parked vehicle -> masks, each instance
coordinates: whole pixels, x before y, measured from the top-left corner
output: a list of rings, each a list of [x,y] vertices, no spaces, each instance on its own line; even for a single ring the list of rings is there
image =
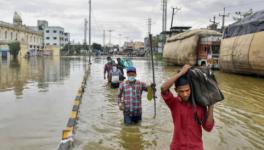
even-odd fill
[[[242,74],[248,74],[248,75],[252,74],[264,76],[264,39],[264,10],[262,10],[237,22],[232,24],[227,27],[224,33],[223,39],[221,43],[220,58],[221,70],[226,72],[230,72]]]
[[[163,57],[166,62],[170,64],[181,65],[186,64],[202,66],[209,66],[216,69],[220,67],[218,62],[219,56],[220,43],[222,35],[219,32],[211,30],[205,29],[195,29],[197,30],[192,30],[181,33],[171,37],[167,40],[165,44],[163,53]]]

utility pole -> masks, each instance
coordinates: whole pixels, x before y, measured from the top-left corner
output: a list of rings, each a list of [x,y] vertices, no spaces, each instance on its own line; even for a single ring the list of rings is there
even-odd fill
[[[84,41],[83,46],[84,50],[86,50],[87,40],[87,20],[85,17],[84,22]]]
[[[105,30],[103,30],[103,50],[105,50]]]
[[[148,18],[148,34],[151,34],[151,18]]]
[[[167,21],[167,0],[162,0],[162,32],[166,31]]]
[[[113,30],[111,28],[109,31],[108,29],[109,35],[109,45],[111,48],[111,32],[113,32]]]
[[[212,25],[209,25],[209,29],[213,30],[217,30],[217,25],[220,24],[216,22],[216,18],[217,17],[213,16],[213,20],[210,19],[209,22],[212,22]]]
[[[225,12],[225,6],[223,9],[223,14],[219,14],[220,17],[222,17],[222,30],[221,28],[223,34],[224,30],[225,18],[225,17],[229,17],[229,12],[227,15]]]
[[[176,8],[176,11],[180,11],[182,9],[177,7],[174,8],[173,6],[172,10],[172,14],[171,25],[170,31],[171,30],[173,26],[173,23],[175,11]]]
[[[216,20],[215,22],[216,17],[214,16],[213,15],[213,20],[209,19],[211,20],[208,20],[214,24],[216,24]]]
[[[91,64],[91,0],[89,0],[89,64]]]

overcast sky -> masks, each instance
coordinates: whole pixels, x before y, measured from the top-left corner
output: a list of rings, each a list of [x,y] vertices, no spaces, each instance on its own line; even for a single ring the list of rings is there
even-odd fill
[[[147,34],[147,18],[152,18],[152,33],[157,34],[161,32],[162,9],[161,4],[162,0],[92,0],[92,42],[103,43],[103,30],[113,30],[112,35],[112,43],[117,44],[122,43],[126,40],[142,41]],[[71,40],[83,42],[84,18],[88,18],[89,9],[88,0],[9,0],[0,0],[0,20],[11,23],[13,18],[14,11],[17,11],[21,16],[24,24],[31,26],[35,26],[37,24],[37,20],[47,20],[50,26],[59,26],[64,27],[65,31],[71,33]],[[205,28],[209,23],[209,19],[212,19],[215,14],[216,18],[216,22],[221,22],[221,18],[219,17],[219,13],[223,14],[223,8],[226,7],[226,11],[230,13],[230,17],[226,19],[226,24],[229,24],[233,22],[232,17],[236,11],[246,11],[251,8],[255,11],[264,9],[264,0],[185,0],[168,0],[167,30],[169,28],[171,20],[172,7],[179,7],[182,9],[174,15],[174,26],[191,26],[194,28]],[[109,32],[106,32],[106,43],[109,43]]]

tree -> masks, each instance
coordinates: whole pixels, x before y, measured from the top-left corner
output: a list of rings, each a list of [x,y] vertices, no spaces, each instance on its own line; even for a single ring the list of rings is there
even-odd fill
[[[20,50],[20,43],[16,41],[8,44],[11,56],[12,54],[14,58],[17,58],[17,56]]]
[[[235,15],[237,16],[233,16],[233,20],[238,21],[239,21],[244,18],[253,14],[253,9],[249,9],[248,11],[244,12],[239,12],[241,11],[235,12]]]
[[[93,43],[92,45],[92,49],[95,50],[100,50],[101,51],[102,50],[102,46],[101,45],[97,43]]]

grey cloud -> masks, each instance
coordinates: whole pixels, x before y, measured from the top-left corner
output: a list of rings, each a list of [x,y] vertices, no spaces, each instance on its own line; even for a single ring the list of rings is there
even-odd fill
[[[102,30],[107,30],[111,29],[116,30],[112,33],[113,37],[112,41],[117,43],[119,38],[118,34],[122,34],[122,37],[128,36],[131,39],[142,40],[146,34],[147,30],[147,23],[146,19],[149,17],[152,18],[152,31],[155,35],[161,32],[161,0],[92,0],[93,9],[92,24],[92,30],[93,40],[102,43]],[[58,25],[64,27],[66,31],[69,31],[75,41],[82,41],[83,35],[84,18],[88,18],[88,10],[89,12],[88,0],[26,0],[28,1],[20,0],[10,0],[6,1],[2,0],[0,3],[0,20],[7,21],[12,21],[13,11],[17,10],[22,16],[24,23],[30,25],[36,25],[36,21],[39,19],[43,19],[48,20],[50,25]],[[226,0],[168,0],[168,30],[171,19],[171,6],[178,6],[183,9],[175,15],[175,25],[187,25],[196,28],[206,27],[209,23],[209,19],[222,13],[223,7],[226,7],[227,12],[233,13],[240,10],[243,11],[252,8],[255,10],[263,9],[264,0],[253,0],[249,1],[245,0],[232,0],[234,1]],[[232,22],[232,18],[230,17],[226,19],[227,24]],[[221,18],[217,16],[217,21],[219,22]]]

